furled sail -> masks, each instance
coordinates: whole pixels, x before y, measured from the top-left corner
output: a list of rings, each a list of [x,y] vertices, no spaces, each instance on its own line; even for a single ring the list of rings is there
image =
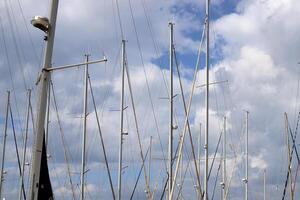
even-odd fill
[[[47,156],[46,149],[45,138],[44,136],[43,143],[42,154],[41,161],[40,176],[39,185],[38,200],[53,200],[53,193],[50,178],[48,169]]]

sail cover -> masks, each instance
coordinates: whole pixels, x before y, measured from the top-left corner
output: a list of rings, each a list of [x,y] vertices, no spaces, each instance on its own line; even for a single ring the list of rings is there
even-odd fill
[[[49,174],[47,160],[47,156],[46,149],[45,138],[44,136],[43,143],[42,154],[41,161],[40,176],[39,185],[38,200],[52,200],[54,199],[53,196],[52,188]]]

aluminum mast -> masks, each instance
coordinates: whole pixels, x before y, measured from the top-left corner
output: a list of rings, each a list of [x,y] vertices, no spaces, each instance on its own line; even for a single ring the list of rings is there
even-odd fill
[[[122,160],[123,154],[122,156],[123,146],[123,138],[124,132],[123,128],[124,122],[123,124],[124,112],[124,88],[125,70],[125,40],[122,40],[122,60],[121,66],[122,64],[121,75],[121,93],[120,112],[120,131],[119,150],[119,159],[118,178],[118,200],[121,200],[122,184]]]
[[[86,169],[85,171],[86,159],[86,140],[87,114],[87,102],[88,84],[88,65],[87,63],[85,67],[84,82],[84,94],[83,109],[84,107],[83,127],[82,146],[82,154],[81,173],[81,194],[80,199],[83,200],[84,200],[84,191],[85,179],[85,175]],[[89,56],[87,53],[86,58],[86,63],[90,62],[89,61]]]
[[[4,169],[5,153],[6,144],[7,132],[8,120],[8,116],[10,105],[10,91],[7,91],[7,97],[6,114],[5,122],[4,133],[3,143],[2,158],[1,166],[0,183],[0,197],[1,199],[2,190],[2,186],[4,179]]]
[[[169,160],[168,167],[168,176],[169,174],[168,183],[168,197],[172,196],[171,195],[172,186],[173,174],[172,164],[173,158],[173,25],[175,25],[171,22],[169,22],[170,31],[169,56],[169,60],[170,80],[170,85],[169,90],[170,88],[169,94],[170,92],[169,99],[169,145],[168,162]]]
[[[41,161],[43,145],[45,126],[45,119],[47,104],[47,98],[48,92],[47,90],[50,78],[50,73],[46,69],[51,67],[51,63],[53,50],[56,22],[58,6],[59,0],[52,0],[51,5],[49,23],[48,25],[42,28],[47,28],[44,30],[46,33],[46,47],[43,65],[43,69],[42,69],[38,85],[39,89],[38,100],[37,119],[36,124],[37,125],[36,130],[36,134],[34,139],[34,143],[32,151],[32,163],[30,177],[30,181],[29,200],[37,200],[38,196],[39,185],[40,175]]]
[[[209,6],[210,0],[206,0],[206,20],[205,24],[206,28],[206,118],[205,137],[205,143],[204,147],[205,151],[205,163],[204,190],[204,200],[208,200],[208,175],[209,171],[208,162],[209,146],[208,148],[209,126],[209,10],[210,12]]]

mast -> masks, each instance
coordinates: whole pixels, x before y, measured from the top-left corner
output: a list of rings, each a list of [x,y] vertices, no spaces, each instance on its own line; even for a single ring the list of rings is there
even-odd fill
[[[263,192],[264,192],[263,196],[263,200],[266,200],[266,169],[264,169],[263,176],[263,185],[264,183]]]
[[[28,95],[28,101],[26,117],[25,132],[23,147],[23,151],[21,164],[22,164],[20,180],[19,193],[19,200],[23,199],[22,198],[22,192],[23,190],[24,198],[25,199],[26,199],[25,196],[24,186],[24,182],[25,164],[26,153],[27,145],[28,134],[29,118],[30,111],[31,99],[31,90],[29,89],[27,93]]]
[[[168,173],[169,177],[168,182],[168,195],[170,198],[171,194],[172,187],[173,173],[172,167],[173,151],[173,25],[175,25],[171,22],[169,22],[170,32],[170,40],[169,53],[170,81],[170,89],[169,94],[170,92],[169,99],[169,149],[168,162],[169,160],[168,167]]]
[[[291,162],[291,154],[289,138],[288,120],[288,118],[287,113],[284,113],[285,117],[285,121],[286,137],[287,153],[288,161],[288,172],[290,177],[291,177],[289,182],[290,186],[290,199],[292,200],[294,199],[292,187],[292,179]]]
[[[248,119],[249,111],[247,111],[245,112],[246,118],[246,126],[245,143],[245,158],[246,156],[245,161],[245,178],[243,180],[245,184],[245,200],[248,200]]]
[[[1,167],[0,184],[0,199],[2,196],[1,197],[2,192],[2,187],[4,179],[4,166],[5,156],[6,144],[7,134],[8,118],[9,111],[10,105],[10,91],[7,91],[7,97],[6,114],[5,122],[4,133],[3,143],[2,158]]]
[[[205,174],[204,179],[205,177],[204,186],[204,200],[208,200],[208,175],[209,171],[208,164],[208,154],[209,149],[208,145],[209,127],[209,14],[210,8],[209,10],[210,4],[209,6],[210,0],[206,0],[206,44],[206,118],[205,145],[204,147],[205,151]]]
[[[40,76],[39,83],[38,106],[37,112],[36,133],[34,141],[32,156],[32,164],[30,176],[30,188],[29,199],[34,200],[38,199],[38,195],[40,184],[40,176],[41,162],[43,146],[45,123],[45,119],[47,103],[47,89],[49,82],[50,77],[50,73],[46,69],[51,67],[51,64],[53,48],[55,32],[58,4],[59,0],[52,0],[51,3],[50,16],[49,21],[49,25],[47,25],[46,38],[46,47],[43,66],[43,69]]]
[[[183,154],[180,154],[180,158],[179,163],[180,161],[179,165],[180,163],[180,182],[179,186],[180,188],[178,196],[178,199],[183,200],[183,196],[182,192],[183,188],[183,179],[184,181],[183,174]]]
[[[150,143],[149,152],[149,156],[148,171],[148,178],[149,190],[151,186],[151,177],[150,179],[151,173],[151,166],[152,152],[152,136],[150,136]],[[152,195],[150,194],[149,194],[150,196]]]
[[[223,179],[221,184],[222,188],[222,199],[225,200],[226,200],[226,177],[227,179],[226,174],[226,116],[224,116],[224,122],[223,143],[223,157],[222,155],[223,159],[222,172],[222,179]]]
[[[87,101],[88,83],[88,65],[87,63],[85,67],[84,84],[84,100],[83,104],[84,110],[83,125],[83,129],[82,148],[82,153],[81,178],[81,194],[80,199],[83,200],[84,200],[84,192],[85,178],[85,174],[86,156],[86,140],[87,114]],[[87,54],[85,55],[86,59],[86,63],[90,62],[89,61],[89,55]]]
[[[47,147],[48,145],[48,139],[49,127],[50,109],[50,105],[51,91],[50,93],[51,83],[50,85],[51,80],[49,80],[48,89],[47,105],[46,117],[46,121],[45,136],[45,143]]]
[[[198,165],[199,177],[200,175],[200,169],[201,163],[200,165],[201,157],[201,131],[202,125],[200,122],[199,126],[199,130],[198,143]]]
[[[124,108],[124,88],[125,70],[125,40],[122,40],[122,56],[121,60],[122,64],[121,75],[121,93],[120,112],[120,131],[119,150],[119,160],[118,179],[118,200],[121,200],[122,182],[122,160],[123,142],[123,137],[124,133],[123,126]]]

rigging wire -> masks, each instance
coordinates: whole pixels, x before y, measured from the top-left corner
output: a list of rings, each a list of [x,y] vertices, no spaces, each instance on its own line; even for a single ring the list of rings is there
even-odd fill
[[[196,173],[197,183],[199,188],[201,188],[200,177],[198,169],[196,157],[191,132],[189,120],[187,118],[187,125],[189,136],[190,141],[192,149],[192,153],[194,165]],[[181,95],[183,104],[184,106],[184,110],[185,116],[187,116],[187,112],[186,101],[184,96],[183,87],[181,79],[180,71],[179,70],[179,66],[177,58],[177,56],[176,51],[174,46],[172,50],[174,53],[175,63],[176,65],[178,77],[179,82],[180,86]],[[201,189],[200,190],[201,192]],[[200,194],[201,196],[201,193]]]
[[[8,48],[7,43],[5,38],[5,34],[3,22],[1,15],[0,16],[0,22],[2,35],[3,45],[5,50],[5,54],[7,65],[7,69],[8,67],[9,74],[11,85],[12,90],[13,92],[13,96],[17,113],[19,119],[21,119],[19,109],[18,103],[16,95],[16,89],[15,85],[12,70],[12,66],[9,57],[8,52]]]
[[[190,165],[190,160],[189,162],[188,160],[187,165],[184,172],[181,183],[180,184],[180,185],[177,196],[176,200],[178,200],[180,195],[181,194],[183,189],[183,185],[185,180],[188,169]]]
[[[8,0],[4,0],[5,5],[6,9],[6,13],[8,17],[9,23],[10,24],[11,24],[10,28],[13,40],[14,48],[16,52],[18,63],[21,71],[22,77],[23,85],[25,88],[25,90],[28,89],[25,76],[24,68],[21,61],[21,55],[17,42],[16,38],[16,34],[14,30],[13,25],[14,24],[12,20],[13,20],[10,13],[9,9]]]
[[[50,78],[50,82],[52,93],[53,98],[52,99],[54,104],[56,116],[60,132],[61,139],[63,146],[64,153],[64,157],[66,161],[67,165],[67,170],[69,181],[71,187],[72,195],[73,200],[77,199],[76,198],[75,195],[75,191],[73,185],[73,184],[71,176],[71,171],[68,154],[68,150],[65,139],[64,133],[63,131],[61,122],[59,114],[58,109],[55,92],[53,83],[51,79]]]
[[[296,185],[297,182],[296,182],[299,169],[300,169],[299,157],[297,155],[298,161],[296,172],[294,179],[294,182],[293,191],[295,191]],[[299,123],[300,117],[300,113],[299,111],[297,123],[296,122],[295,134],[298,130]],[[293,144],[294,146],[295,144],[295,139],[294,137]],[[296,146],[295,147],[296,149]]]
[[[147,88],[147,92],[149,99],[152,111],[153,119],[154,117],[155,126],[157,133],[160,145],[161,150],[163,155],[164,165],[165,163],[165,168],[167,171],[167,167],[166,158],[162,143],[160,130],[159,127],[156,113],[155,112],[154,106],[153,99],[150,89],[148,78],[146,71],[144,62],[144,58],[142,52],[139,36],[137,31],[135,19],[133,14],[132,3],[131,5],[131,0],[128,0],[129,4],[131,17],[133,25],[136,38],[137,46],[138,46],[139,54],[141,61],[143,71],[146,84]]]
[[[216,156],[216,155],[218,151],[219,146],[223,133],[224,132],[221,132],[219,137],[215,152],[214,153],[213,160],[212,161],[208,175],[208,181],[209,179],[212,171],[213,165],[214,167],[214,163]]]
[[[145,16],[147,22],[147,26],[151,37],[151,40],[153,44],[156,56],[158,59],[160,56],[159,49],[156,41],[154,35],[152,23],[150,19],[149,13],[146,2],[142,0],[141,1],[141,2]],[[165,71],[163,71],[161,67],[162,65],[162,64],[161,60],[158,60],[159,72],[160,70],[161,75],[165,88],[165,89],[167,93],[167,97],[170,98],[169,95],[169,90],[168,83],[166,79]],[[174,108],[175,118],[175,123],[178,124],[176,109],[177,108]],[[166,159],[164,159],[165,161],[166,163]],[[166,170],[167,172],[167,168],[166,166]],[[177,129],[178,131],[180,130],[178,129]],[[131,8],[131,3],[130,5]],[[130,3],[132,2],[128,2]]]
[[[296,93],[295,104],[294,115],[294,119],[293,126],[294,124],[294,129],[296,128],[295,126],[297,126],[295,122],[296,120],[296,116],[298,108],[299,91],[300,85],[300,75],[299,73],[300,71],[298,67],[297,80]]]
[[[296,146],[295,141],[297,137],[298,130],[298,126],[300,118],[300,113],[299,111],[298,117],[296,129],[295,128],[295,132],[293,135],[289,122],[287,121],[288,130],[292,139],[293,144],[291,154],[289,158],[289,164],[286,177],[284,188],[283,192],[282,199],[283,200],[285,199],[287,184],[288,186],[288,180],[292,178],[290,172],[291,165],[294,151],[295,151],[298,161],[298,166],[300,163],[300,161],[298,153]]]
[[[104,108],[108,100],[108,97],[112,90],[109,88],[108,87],[104,93],[103,102],[100,109],[100,120],[101,122],[101,118],[102,120],[104,116]],[[115,77],[117,62],[118,64],[118,60],[121,50],[120,52],[121,48],[121,45],[120,45],[117,52],[118,52],[116,56],[114,61],[113,68],[112,72],[109,78],[109,80],[113,80],[114,75]]]
[[[94,96],[93,90],[91,82],[90,76],[88,73],[88,80],[90,88],[90,91],[92,99],[95,115],[97,123],[99,135],[100,137],[102,149],[104,156],[106,167],[109,179],[111,190],[113,197],[114,200],[115,198],[115,194],[112,181],[111,175],[107,159],[106,150],[105,151],[104,140],[102,134],[100,123],[98,115],[95,101]]]
[[[138,141],[140,151],[140,155],[142,162],[145,162],[142,145],[141,141],[139,128],[138,124],[136,111],[135,107],[135,103],[134,101],[132,88],[131,84],[130,73],[129,73],[127,57],[126,56],[125,64],[125,68],[127,77],[128,85],[130,96],[131,104],[133,112],[134,118],[135,127]],[[144,173],[148,195],[151,195],[151,193],[148,181],[147,175],[147,171],[145,166],[144,164],[143,170],[144,168]]]
[[[129,0],[129,4],[131,16],[135,33],[139,51],[140,56],[143,68],[144,75],[146,83],[147,89],[148,94],[152,110],[152,115],[153,113],[154,120],[156,127],[157,132],[159,141],[160,142],[160,146],[164,159],[163,158],[166,170],[167,169],[165,155],[162,145],[159,128],[156,115],[155,112],[153,100],[151,93],[148,79],[147,74],[145,68],[144,60],[143,55],[141,50],[141,46],[139,38],[137,31],[136,25],[133,13],[132,5],[130,0]],[[167,87],[166,82],[164,76],[163,77],[164,83],[167,89]],[[147,16],[147,22],[149,26],[149,19]],[[162,70],[160,67],[160,71],[162,72]],[[149,27],[151,30],[150,26]],[[162,74],[163,76],[163,73]]]
[[[146,152],[145,156],[140,169],[135,183],[133,190],[130,197],[130,200],[132,200],[138,184],[141,174],[145,164],[145,161],[147,157],[149,150],[150,147],[149,147]]]
[[[35,133],[35,129],[34,118],[32,106],[31,100],[29,103],[30,115],[31,115],[32,129],[32,134],[34,137]],[[30,183],[30,176],[31,170],[29,170],[28,173],[27,182],[27,186],[26,191],[28,191],[30,186],[29,181]],[[29,160],[31,160],[31,158],[30,156]],[[30,155],[31,157],[31,153]]]
[[[219,174],[221,167],[222,159],[221,159],[219,164],[216,176],[214,184],[213,192],[211,200],[213,200],[215,195],[215,191],[218,179]]]
[[[239,158],[237,154],[237,149],[240,149],[241,148],[242,140],[242,135],[241,134],[236,144],[235,146],[235,144],[229,145],[231,150],[234,155],[233,156],[234,160],[233,158],[233,167],[231,172],[231,176],[230,174],[229,179],[227,189],[225,192],[225,197],[227,198],[229,191],[232,179],[233,179],[235,172],[239,174],[239,171],[236,172],[235,169],[238,163],[237,161],[238,161],[237,159]],[[241,132],[244,132],[244,128],[245,128],[243,125]],[[239,177],[239,179],[241,179],[240,176]],[[227,132],[229,131],[228,129]]]
[[[238,133],[242,133],[244,131],[239,131],[238,129],[237,131],[237,126],[232,126],[232,129],[228,129],[229,140],[230,138],[231,142],[228,144],[233,146],[231,150],[235,152],[232,153],[236,154],[239,148],[237,147],[241,147],[242,138],[241,134],[239,137]],[[226,114],[226,110],[231,111],[232,114],[234,111],[235,110],[240,109],[235,106],[234,106],[231,92],[230,87],[229,81],[227,81],[227,84],[226,84],[228,92],[224,93],[225,88],[221,87],[222,94],[224,103],[224,115]],[[226,76],[226,72],[225,74],[221,71],[220,70],[219,77],[220,75],[220,80],[228,80],[228,78]],[[237,124],[238,121],[235,115],[231,114],[233,123],[231,124]],[[237,146],[236,144],[235,146],[236,142],[234,142],[234,137],[233,133],[234,134],[237,136],[235,137],[240,139],[237,142]],[[216,37],[216,34],[213,26],[211,29],[213,33],[213,37],[217,38]],[[237,171],[237,175],[240,180],[241,178],[240,171]],[[218,108],[218,103],[216,98],[216,104]],[[227,94],[228,98],[225,97],[225,94]],[[234,127],[236,130],[233,130]],[[236,159],[237,159],[236,155],[235,158]],[[227,98],[228,100],[228,101],[226,100]],[[226,105],[229,104],[230,104],[231,105]],[[217,111],[218,113],[220,112],[218,111]],[[242,182],[239,183],[242,184]],[[234,147],[236,146],[237,148]]]
[[[118,0],[115,0],[117,11],[119,24],[121,33],[121,39],[124,40],[124,34],[122,24],[121,17],[120,13],[119,4]]]
[[[18,6],[20,10],[24,25],[26,29],[28,35],[29,41],[33,50],[35,58],[36,58],[37,64],[39,64],[39,60],[40,60],[38,57],[37,51],[33,42],[31,34],[27,25],[27,23],[24,13],[20,0],[17,0]]]
[[[22,176],[22,172],[20,159],[18,147],[16,136],[15,126],[14,124],[14,120],[12,112],[11,106],[9,106],[10,115],[12,128],[13,132],[13,135],[15,147],[17,158],[17,160],[19,171],[20,176]],[[24,183],[22,180],[22,190],[24,198],[26,199],[25,189],[24,187]]]

